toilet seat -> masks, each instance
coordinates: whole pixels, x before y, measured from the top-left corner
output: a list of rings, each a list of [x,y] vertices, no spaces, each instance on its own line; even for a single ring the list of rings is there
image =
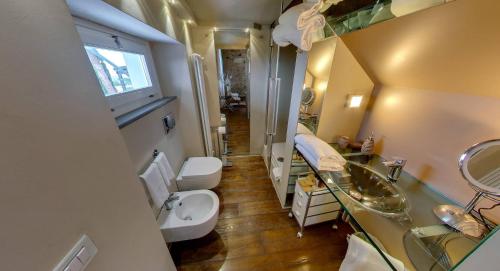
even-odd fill
[[[197,189],[211,189],[215,187],[219,184],[221,176],[222,168],[222,164],[221,160],[215,157],[191,157],[184,163],[177,177],[177,183],[179,190],[183,191]]]
[[[205,176],[214,174],[222,168],[222,162],[218,158],[212,157],[190,157],[184,164],[179,174],[178,178],[184,179],[195,178],[201,176]]]

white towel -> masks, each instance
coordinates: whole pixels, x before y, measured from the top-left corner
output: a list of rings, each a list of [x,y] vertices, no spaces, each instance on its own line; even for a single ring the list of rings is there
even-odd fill
[[[285,47],[289,45],[292,43],[299,48],[300,44],[301,32],[293,28],[292,26],[288,25],[282,25],[280,24],[275,27],[272,33],[272,36],[274,41],[277,45],[281,47]]]
[[[326,163],[324,162],[320,165],[318,160],[306,149],[302,146],[300,145],[296,145],[296,147],[307,161],[314,167],[319,170],[324,171],[343,171],[344,167],[340,164],[336,163]]]
[[[310,25],[310,20],[314,18],[315,16],[319,16],[323,17],[323,22],[325,18],[321,15],[319,13],[323,5],[323,1],[318,1],[318,2],[312,5],[312,7],[310,3],[304,3],[300,5],[303,5],[310,6],[310,8],[306,10],[301,12],[298,18],[296,23],[297,29],[302,30],[306,28],[306,27]]]
[[[374,271],[383,271],[392,270],[375,248],[370,244],[364,241],[360,238],[354,235],[351,235],[349,241],[348,248],[344,259],[340,267],[339,271],[363,271],[367,270]],[[391,256],[386,253],[384,254],[390,261],[395,268],[399,271],[405,271],[404,265],[401,261]]]
[[[167,187],[168,189],[172,183],[172,179],[173,181],[176,177],[176,176],[166,156],[163,152],[160,152],[153,162],[154,163],[156,164],[164,180]]]
[[[307,158],[318,170],[341,171],[346,163],[346,160],[332,147],[327,143],[320,139],[314,135],[308,134],[299,134],[295,136],[295,142],[298,146],[296,147],[300,150],[303,149],[311,158]]]
[[[300,134],[312,134],[314,133],[310,130],[304,125],[302,123],[298,123],[297,126],[297,132],[295,133]]]
[[[169,194],[167,188],[160,172],[156,164],[157,163],[151,163],[147,169],[140,177],[146,184],[149,191],[151,197],[154,203],[157,208],[161,208],[167,199]]]
[[[326,23],[325,19],[323,15],[315,15],[310,18],[306,23],[302,30],[301,43],[301,49],[308,51],[312,48],[312,43],[319,40],[324,39],[325,35],[323,29]]]
[[[307,28],[303,30],[296,30],[293,26],[287,25],[279,25],[275,27],[272,34],[274,42],[281,47],[285,47],[292,44],[304,51],[309,51],[312,47],[313,42],[324,38],[324,33],[322,28],[317,28],[318,25],[313,23]]]
[[[324,0],[322,8],[321,7],[320,12],[324,12],[329,9],[332,5],[334,5],[339,4],[337,3],[344,1],[342,0]],[[306,0],[307,2],[314,1],[318,1],[316,0]]]
[[[315,4],[316,3],[304,3],[297,5],[289,9],[279,17],[278,21],[280,25],[287,25],[294,26],[296,29],[298,23],[299,17],[303,12],[307,11],[312,8]]]

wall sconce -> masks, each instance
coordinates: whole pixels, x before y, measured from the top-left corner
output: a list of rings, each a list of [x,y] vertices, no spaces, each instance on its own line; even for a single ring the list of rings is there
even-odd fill
[[[359,108],[361,105],[363,99],[363,95],[348,95],[347,98],[346,107],[351,108]]]
[[[328,82],[326,81],[322,81],[324,82],[318,83],[316,88],[321,92],[325,92],[326,91],[328,86]]]

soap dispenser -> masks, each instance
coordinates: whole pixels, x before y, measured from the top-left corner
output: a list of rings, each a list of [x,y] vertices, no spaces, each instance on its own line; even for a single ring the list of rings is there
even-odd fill
[[[374,132],[371,132],[370,136],[364,140],[364,141],[361,147],[361,153],[365,154],[366,155],[372,155],[374,152],[374,144],[375,146],[374,137]]]

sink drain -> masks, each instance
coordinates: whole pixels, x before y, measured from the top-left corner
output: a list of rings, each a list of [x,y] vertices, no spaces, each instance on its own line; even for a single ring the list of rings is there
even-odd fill
[[[184,217],[184,221],[185,220],[189,221],[193,219],[192,218],[191,216],[188,216]]]

